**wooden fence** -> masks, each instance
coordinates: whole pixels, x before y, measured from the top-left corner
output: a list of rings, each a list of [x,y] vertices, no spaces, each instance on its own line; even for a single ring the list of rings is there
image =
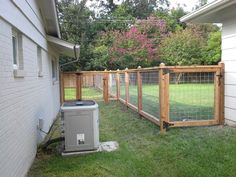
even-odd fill
[[[160,130],[164,131],[169,127],[203,126],[224,124],[224,64],[219,62],[219,65],[205,66],[166,66],[162,64],[158,67],[130,69],[111,71],[91,71],[73,72],[61,73],[61,101],[86,99],[87,98],[94,98],[92,97],[83,97],[84,91],[88,88],[94,88],[100,97],[106,104],[111,100],[118,100],[147,119],[160,126]],[[73,94],[69,94],[70,89],[72,89]]]

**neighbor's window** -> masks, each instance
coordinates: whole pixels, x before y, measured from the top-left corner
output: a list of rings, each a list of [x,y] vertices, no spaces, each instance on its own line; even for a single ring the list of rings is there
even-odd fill
[[[42,75],[42,68],[43,70],[42,65],[42,51],[41,47],[37,46],[37,56],[38,70],[38,76],[41,77]]]
[[[22,36],[21,34],[14,30],[12,30],[12,41],[13,57],[13,68],[14,70],[18,70],[18,69],[22,70],[24,69],[23,64],[23,53],[22,40]]]
[[[57,64],[56,60],[53,59],[52,62],[52,77],[53,81],[56,81],[57,79]]]

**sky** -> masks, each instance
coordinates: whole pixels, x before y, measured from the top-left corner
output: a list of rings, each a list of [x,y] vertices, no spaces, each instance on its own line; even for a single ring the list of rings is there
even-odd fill
[[[193,7],[195,7],[196,3],[197,5],[198,0],[169,0],[170,4],[170,8],[177,7],[179,5],[185,9],[185,11],[190,12],[192,11]],[[97,1],[95,0],[90,0],[87,2],[87,6],[88,6],[93,3]],[[123,0],[115,0],[115,2],[118,1],[116,2],[120,2]],[[215,0],[213,0],[208,0],[208,2],[211,2]]]
[[[185,9],[185,11],[191,12],[193,8],[197,4],[198,0],[169,0],[170,4],[171,2],[170,6],[171,8],[173,7],[177,7],[178,5],[178,4]],[[209,3],[213,1],[215,0],[208,0],[208,4]]]

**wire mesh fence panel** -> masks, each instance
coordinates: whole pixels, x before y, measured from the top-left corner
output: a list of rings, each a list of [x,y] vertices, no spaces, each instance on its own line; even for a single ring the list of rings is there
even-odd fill
[[[99,74],[95,74],[94,79],[95,77],[95,88],[98,90],[102,91],[103,89],[103,75],[98,73]]]
[[[126,99],[126,87],[125,78],[125,74],[123,73],[121,73],[119,77],[121,78],[119,78],[120,82],[120,98],[124,100]]]
[[[103,78],[101,74],[83,74],[82,77],[82,100],[101,100],[103,98],[102,85],[102,78]]]
[[[64,74],[63,79],[64,95],[64,99],[67,100],[76,100],[76,74]]]
[[[148,113],[156,117],[157,118],[159,118],[160,112],[159,103],[159,72],[157,71],[153,72],[143,72],[141,73],[142,83],[142,103],[143,111]]]
[[[137,107],[138,105],[138,97],[137,82],[137,73],[129,73],[129,103]]]
[[[205,120],[214,119],[214,104],[215,96],[214,77],[214,73],[204,72],[198,72],[194,73],[171,73],[170,76],[169,94],[170,110],[170,121],[184,121]]]
[[[110,73],[109,76],[108,83],[109,81],[108,85],[109,89],[109,96],[114,98],[115,96],[116,98],[116,89],[117,91],[116,86],[116,73]]]
[[[179,66],[173,67],[162,65],[160,67],[146,68],[128,70],[104,72],[97,71],[89,72],[89,71],[61,73],[60,77],[61,89],[60,87],[61,97],[61,102],[69,100],[83,99],[84,100],[102,100],[107,103],[114,98],[118,97],[123,104],[137,112],[144,117],[156,124],[160,126],[160,130],[163,131],[170,125],[171,127],[215,125],[224,123],[224,65],[210,66]],[[162,113],[162,117],[160,119],[160,112]],[[160,78],[159,74],[161,74],[161,81]]]

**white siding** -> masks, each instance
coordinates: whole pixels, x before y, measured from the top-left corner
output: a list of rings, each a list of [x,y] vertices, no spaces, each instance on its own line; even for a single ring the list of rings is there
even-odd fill
[[[232,49],[222,50],[222,58],[225,63],[227,62],[225,61],[235,61],[236,60],[236,56],[235,55],[231,55],[235,53],[236,53],[236,48],[230,48]],[[224,39],[221,40],[224,41]]]
[[[12,35],[12,25],[0,18],[0,99],[0,169],[0,177],[20,177],[25,176],[33,161],[36,153],[37,145],[38,140],[43,138],[44,134],[40,134],[37,129],[38,119],[43,117],[44,121],[44,131],[48,131],[49,127],[59,111],[60,104],[59,97],[59,82],[53,83],[51,73],[51,65],[52,51],[48,48],[46,40],[36,31],[34,38],[41,37],[33,42],[32,38],[25,35],[22,36],[23,43],[24,69],[27,75],[23,78],[14,78],[13,73]],[[43,66],[43,77],[38,77],[37,62],[37,42],[42,42],[49,51],[43,50],[42,54]],[[28,23],[24,21],[19,23],[21,23],[27,27]],[[28,30],[36,29],[32,26],[32,24]],[[1,14],[2,3],[1,1],[0,14]],[[3,2],[10,2],[12,1],[5,0]],[[12,12],[13,16],[17,12]],[[19,16],[19,21],[22,19]],[[59,56],[52,56],[57,58]],[[20,27],[24,29],[26,27]],[[31,35],[34,33],[28,33]]]
[[[236,119],[236,110],[235,109],[227,108],[226,106],[225,111],[226,122],[228,122],[228,124],[229,124],[232,125],[230,124],[235,125]]]
[[[45,39],[45,34],[43,26],[38,17],[41,14],[36,14],[39,12],[33,11],[33,7],[37,6],[35,0],[31,0],[26,2],[26,0],[13,0],[15,1],[7,0],[1,0],[0,11],[0,17],[1,17],[19,30],[43,48],[47,50],[47,43]]]
[[[236,111],[236,101],[235,97],[229,96],[225,96],[225,107],[232,109],[235,109]]]
[[[236,85],[227,85],[227,87],[225,89],[225,95],[227,96],[236,97]]]
[[[235,67],[236,69],[236,60],[232,60],[230,61],[228,60],[223,62],[225,62],[225,69],[227,72],[231,72],[232,73],[236,72]]]
[[[235,17],[230,19],[225,20],[223,24],[222,35],[222,61],[224,61],[225,65],[225,113],[226,123],[230,124],[231,125],[236,125],[236,21]]]
[[[230,36],[223,38],[222,43],[222,50],[224,50],[235,49],[236,47],[236,34],[235,36],[233,35],[231,36]]]
[[[45,34],[43,26],[43,21],[41,17],[39,9],[38,10],[37,0],[12,0],[15,5],[20,9],[21,9],[21,11],[29,20],[40,33],[44,36],[45,36]]]

